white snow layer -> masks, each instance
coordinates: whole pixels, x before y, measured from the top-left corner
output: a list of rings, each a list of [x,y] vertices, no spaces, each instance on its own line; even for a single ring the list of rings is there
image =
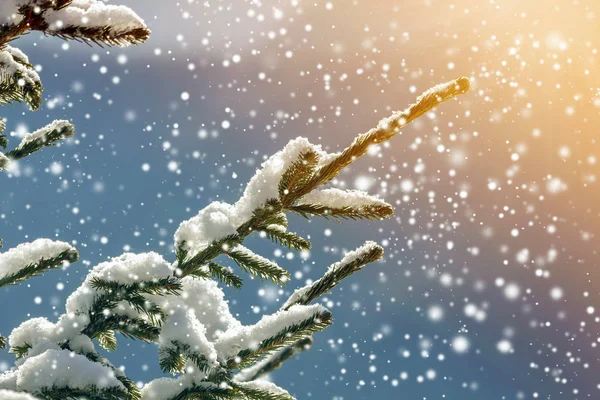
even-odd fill
[[[94,299],[96,292],[89,283],[95,278],[100,278],[105,280],[116,281],[123,284],[129,284],[139,282],[152,281],[172,275],[170,265],[157,253],[151,252],[149,253],[137,254],[127,253],[106,262],[99,264],[92,269],[86,278],[85,282],[74,292],[68,298],[66,304],[67,313],[79,314],[86,313],[90,308]]]
[[[194,310],[189,310],[179,309],[169,315],[161,330],[159,341],[159,350],[166,350],[175,346],[174,342],[181,344],[188,344],[193,352],[204,356],[208,362],[214,363],[217,359],[217,353],[212,343],[210,343],[206,336],[206,328],[196,317]]]
[[[0,67],[2,71],[2,77],[14,77],[16,73],[21,73],[25,82],[22,83],[32,85],[40,82],[40,78],[36,71],[32,68],[29,68],[21,63],[29,63],[29,59],[23,52],[18,49],[8,45],[6,45],[0,52]],[[1,7],[0,5],[0,19],[2,18]]]
[[[7,390],[0,390],[0,399],[5,400],[38,400],[38,399],[30,395],[25,393],[21,393]]]
[[[281,150],[265,161],[249,182],[241,198],[233,205],[221,202],[213,202],[195,216],[181,224],[175,234],[175,243],[177,248],[184,243],[187,250],[193,255],[203,250],[212,242],[228,235],[236,233],[236,229],[251,218],[254,210],[265,204],[267,200],[279,197],[278,186],[282,175],[293,162],[297,161],[300,154],[309,150],[316,151],[322,164],[326,162],[336,154],[328,154],[322,150],[320,146],[311,144],[306,138],[299,137],[291,141]]]
[[[49,239],[39,239],[31,243],[24,243],[4,253],[0,254],[0,277],[12,275],[16,273],[23,268],[29,265],[34,264],[43,259],[55,258],[65,251],[76,251],[73,247],[67,243],[58,241],[53,241]]]
[[[342,190],[334,188],[327,188],[329,189],[315,190],[304,196],[299,202],[301,204],[318,204],[330,208],[342,208],[347,207],[356,208],[382,206],[386,206],[388,204],[376,195],[371,195],[366,192],[357,190]]]
[[[110,27],[111,36],[117,36],[136,29],[146,27],[143,20],[133,11],[129,7],[123,6],[108,5],[101,1],[95,0],[74,0],[71,5],[62,9],[57,11],[51,10],[45,13],[45,20],[49,25],[49,31],[58,31],[67,26],[72,26],[90,28],[97,28]]]
[[[100,389],[117,388],[125,390],[124,386],[116,378],[113,371],[108,367],[90,361],[84,356],[65,350],[49,350],[37,356],[30,357],[17,369],[16,389],[32,393],[40,393],[45,388],[70,388],[86,390],[94,388]]]

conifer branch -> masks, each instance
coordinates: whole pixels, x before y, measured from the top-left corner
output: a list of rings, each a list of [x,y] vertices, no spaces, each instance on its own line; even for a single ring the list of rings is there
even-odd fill
[[[340,261],[331,265],[323,277],[309,285],[295,291],[282,307],[284,311],[297,304],[306,305],[311,304],[314,300],[330,291],[343,280],[361,269],[368,264],[375,262],[381,259],[384,251],[382,247],[372,242],[368,242],[361,247],[349,253]]]
[[[241,278],[234,273],[228,268],[213,262],[208,263],[208,274],[222,283],[226,285],[234,287],[235,289],[239,289],[243,286],[243,282]]]
[[[99,332],[96,337],[100,346],[106,350],[110,352],[112,351],[116,351],[118,345],[116,336],[114,330],[108,329],[107,330]]]
[[[128,393],[116,388],[103,389],[93,386],[89,386],[84,389],[66,388],[54,388],[44,389],[39,395],[45,400],[79,400],[83,399],[90,400],[130,400],[131,398]]]
[[[257,276],[264,280],[270,280],[274,283],[281,285],[285,285],[289,281],[290,275],[288,272],[269,260],[252,252],[244,246],[239,245],[230,250],[226,250],[225,254],[235,261],[240,267],[252,276]]]
[[[214,365],[202,354],[192,348],[189,344],[178,341],[171,341],[170,346],[161,347],[159,353],[159,365],[164,372],[175,373],[183,373],[187,360],[191,360],[199,371],[201,371],[207,374],[211,371]]]
[[[300,340],[310,336],[314,333],[323,330],[332,324],[332,314],[328,311],[323,311],[315,314],[311,317],[304,320],[298,323],[288,326],[273,336],[263,340],[255,346],[239,351],[236,356],[228,360],[226,364],[228,369],[240,369],[245,368],[261,360],[269,353],[293,344]]]
[[[16,272],[2,276],[0,274],[0,287],[16,284],[30,278],[38,276],[51,269],[54,269],[59,267],[65,263],[72,263],[78,260],[79,255],[77,251],[73,249],[69,249],[62,252],[56,256],[48,258],[43,258],[37,262],[24,266]]]
[[[338,222],[341,220],[357,220],[366,219],[370,221],[384,219],[393,214],[393,208],[389,205],[382,205],[355,207],[348,206],[344,207],[330,207],[318,204],[300,204],[288,207],[290,211],[300,215],[309,220],[311,216],[318,216],[323,217],[326,219],[332,219]]]
[[[54,122],[36,131],[25,136],[19,146],[13,150],[6,153],[7,157],[13,160],[18,160],[23,158],[46,147],[54,146],[58,142],[74,135],[74,126],[67,121],[54,121]]]
[[[302,188],[292,194],[288,195],[287,202],[291,204],[320,186],[335,178],[341,171],[367,152],[370,146],[384,142],[391,139],[410,123],[436,107],[441,103],[447,101],[467,92],[470,88],[470,80],[464,77],[433,87],[424,93],[406,110],[397,112],[388,118],[381,121],[377,127],[359,136],[333,160],[322,166],[315,172]]]
[[[263,231],[265,233],[266,237],[276,243],[286,247],[292,250],[301,251],[308,250],[311,248],[311,244],[308,240],[301,237],[294,233],[287,232],[284,227],[280,225],[276,225],[272,224],[264,228]]]
[[[262,361],[251,367],[243,370],[235,376],[235,380],[241,382],[253,381],[268,375],[279,368],[288,360],[294,357],[301,352],[308,351],[314,342],[311,336],[306,338],[302,339],[291,345],[270,355]]]

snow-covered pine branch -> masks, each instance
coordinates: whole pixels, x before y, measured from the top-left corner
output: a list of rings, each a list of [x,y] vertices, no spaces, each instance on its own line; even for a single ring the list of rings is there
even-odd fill
[[[42,104],[43,85],[37,72],[25,54],[18,49],[7,44],[29,31],[40,31],[46,35],[103,45],[125,46],[142,43],[148,39],[150,32],[142,19],[128,7],[111,5],[99,0],[1,0],[0,5],[0,105],[21,102],[27,104],[31,110],[38,110]],[[72,136],[74,131],[72,126],[64,121],[57,121],[27,136],[18,147],[10,152],[0,152],[0,171],[8,169],[10,160],[17,160],[67,137]],[[5,149],[8,144],[7,137],[3,134],[5,127],[3,119],[0,125],[0,148]]]
[[[16,102],[24,102],[32,109],[36,110],[41,106],[42,100],[42,84],[39,76],[35,69],[30,63],[28,58],[21,50],[5,44],[4,48],[0,47],[0,104]]]
[[[0,171],[4,169],[9,169],[10,162],[19,160],[31,154],[40,150],[45,147],[51,147],[56,145],[57,143],[74,135],[74,127],[70,122],[63,120],[55,120],[54,122],[34,132],[26,134],[22,139],[20,144],[14,149],[4,154],[8,160],[4,166],[0,165]]]
[[[54,241],[47,239],[40,239],[30,243],[25,243],[0,254],[0,287],[16,284],[31,277],[40,275],[46,271],[77,260],[78,258],[78,253],[72,246],[64,242]]]
[[[126,254],[95,266],[82,284],[67,300],[65,313],[54,323],[42,318],[27,321],[13,331],[9,339],[10,350],[20,357],[15,368],[0,375],[0,388],[27,392],[42,399],[65,398],[75,392],[97,398],[127,400],[178,400],[204,398],[290,400],[292,395],[275,385],[258,379],[310,345],[314,333],[323,330],[332,323],[332,313],[319,304],[310,303],[335,287],[340,281],[382,257],[383,249],[373,242],[368,242],[330,267],[321,279],[295,292],[277,313],[263,316],[256,324],[243,325],[232,314],[217,281],[239,288],[243,283],[234,270],[220,263],[230,261],[251,275],[283,285],[288,281],[289,273],[274,262],[255,253],[243,245],[246,238],[255,232],[291,249],[300,250],[310,248],[310,242],[287,230],[289,213],[323,217],[377,220],[391,215],[392,207],[377,197],[361,192],[324,188],[339,172],[365,153],[370,145],[391,139],[405,125],[443,101],[448,100],[468,90],[468,79],[462,78],[429,90],[411,107],[381,122],[377,128],[357,137],[343,152],[330,154],[303,138],[295,139],[266,161],[250,180],[241,198],[235,203],[214,202],[180,225],[174,237],[176,253],[175,262],[169,262],[156,253]],[[116,332],[159,345],[159,365],[166,372],[176,376],[157,379],[145,385],[141,391],[119,370],[98,354],[94,342],[110,351],[117,347]],[[38,365],[37,360],[48,362],[55,358],[60,362],[63,370],[74,369],[90,370],[88,362],[99,364],[98,369],[84,379],[66,377],[61,373],[43,375],[44,379],[27,380],[33,363],[43,374],[47,365]]]
[[[93,42],[99,44],[123,46],[142,43],[148,39],[150,32],[143,20],[134,12],[130,8],[123,6],[108,5],[99,0],[4,0],[0,6],[0,45],[30,30],[40,31],[48,35],[55,36],[65,39],[70,39]]]

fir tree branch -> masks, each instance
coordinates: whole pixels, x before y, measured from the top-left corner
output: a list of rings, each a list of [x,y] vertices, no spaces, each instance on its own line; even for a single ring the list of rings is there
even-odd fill
[[[51,269],[54,269],[62,265],[67,262],[72,263],[78,260],[79,255],[77,251],[73,249],[65,251],[54,257],[43,259],[35,263],[30,264],[22,268],[15,273],[3,276],[0,277],[0,287],[16,284],[32,277],[38,276]]]
[[[375,262],[381,259],[384,251],[382,247],[372,242],[368,242],[360,248],[347,254],[341,261],[330,266],[324,276],[311,284],[296,291],[293,294],[284,305],[282,309],[286,310],[297,304],[306,305],[311,304],[314,300],[330,291],[343,280],[361,269],[368,264]]]
[[[286,284],[289,280],[290,276],[288,272],[269,260],[252,252],[244,246],[239,245],[225,252],[225,254],[235,261],[242,269],[253,276],[257,276],[264,280],[270,280],[274,283],[281,285]]]
[[[311,244],[308,240],[301,237],[294,233],[287,232],[283,226],[279,225],[270,225],[263,229],[263,231],[267,238],[271,240],[276,243],[286,247],[292,250],[301,251],[308,250],[311,248]]]
[[[37,110],[41,106],[43,86],[37,73],[25,55],[17,49],[10,46],[0,46],[0,104],[10,104],[14,102],[21,102],[25,103],[33,110]]]
[[[13,150],[6,153],[7,157],[13,160],[18,160],[23,158],[46,147],[54,146],[58,142],[74,135],[74,126],[67,121],[54,121],[54,122],[32,133],[25,136],[19,146]]]
[[[110,281],[95,277],[90,281],[90,285],[97,290],[104,290],[108,292],[116,294],[120,296],[125,296],[132,293],[141,293],[151,295],[160,295],[158,296],[173,295],[178,296],[182,289],[181,282],[174,277],[170,276],[151,281],[141,281],[133,283],[125,284],[115,281]]]
[[[366,153],[371,145],[378,144],[391,139],[410,123],[436,107],[441,103],[447,101],[467,92],[470,88],[470,80],[464,77],[433,87],[424,93],[407,110],[396,112],[390,117],[380,122],[379,126],[355,138],[351,145],[339,154],[335,159],[320,167],[311,177],[302,188],[287,196],[286,200],[287,204],[292,204],[303,196],[336,177],[342,169],[346,168],[357,159]]]
[[[317,204],[297,204],[289,207],[289,210],[302,216],[307,219],[310,219],[310,216],[319,216],[328,219],[333,219],[338,222],[343,219],[359,220],[364,219],[371,221],[384,219],[393,214],[393,208],[389,205],[380,205],[356,207],[352,207],[348,206],[339,208],[329,207]]]
[[[214,364],[209,361],[203,354],[193,350],[189,344],[178,341],[171,341],[170,346],[161,346],[159,353],[159,364],[163,372],[176,373],[183,373],[187,360],[191,360],[198,369],[198,370],[208,374],[213,368]]]
[[[96,337],[100,346],[106,350],[110,352],[112,351],[116,351],[118,345],[116,336],[114,330],[108,329],[109,330],[99,332]]]
[[[253,381],[268,375],[281,367],[283,363],[300,353],[309,350],[313,343],[312,337],[307,337],[283,349],[271,354],[266,358],[252,367],[242,370],[239,374],[235,376],[235,380],[241,382]]]
[[[295,193],[307,184],[317,168],[319,160],[318,154],[313,149],[300,154],[298,160],[293,163],[283,174],[279,184],[279,189],[280,201],[284,206],[288,206],[292,204],[295,197]]]
[[[231,385],[236,389],[240,397],[244,399],[251,400],[294,400],[294,398],[286,392],[284,393],[274,393],[268,390],[259,388],[251,387],[248,386],[243,383],[232,382]]]
[[[228,268],[213,262],[208,263],[208,269],[210,276],[227,285],[239,289],[243,286],[243,282],[241,278],[234,273]]]
[[[210,384],[205,385],[195,385],[185,389],[175,396],[168,399],[169,400],[228,400],[235,399],[236,392],[230,387],[221,387],[220,385]]]
[[[240,369],[245,368],[261,360],[267,354],[293,344],[296,342],[309,336],[316,332],[323,330],[332,324],[332,314],[328,311],[322,311],[296,324],[291,325],[282,330],[277,334],[262,341],[253,347],[239,351],[236,356],[228,360],[226,364],[228,369]]]
[[[129,394],[117,388],[111,388],[103,389],[93,386],[89,386],[84,389],[66,388],[48,388],[41,391],[41,393],[35,395],[41,396],[45,400],[80,400],[84,399],[89,400],[130,400],[131,398]]]

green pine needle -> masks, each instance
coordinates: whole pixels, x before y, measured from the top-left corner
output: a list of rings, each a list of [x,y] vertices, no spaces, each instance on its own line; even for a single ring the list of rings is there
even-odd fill
[[[370,221],[385,219],[389,217],[393,214],[393,210],[392,206],[387,204],[383,205],[379,205],[358,207],[350,207],[332,208],[317,204],[299,204],[290,207],[289,210],[302,216],[308,219],[312,216],[319,216],[328,219],[332,219],[338,222],[341,220],[357,220],[366,219]]]
[[[269,225],[263,230],[268,238],[274,242],[286,247],[292,250],[299,251],[309,250],[311,248],[311,244],[308,240],[301,237],[294,233],[285,231],[284,228],[278,225]]]
[[[243,282],[241,278],[234,273],[228,268],[213,262],[208,264],[208,268],[209,272],[212,277],[229,286],[239,289],[243,286]]]
[[[254,253],[248,249],[242,246],[236,246],[231,250],[224,253],[232,259],[244,270],[253,276],[257,276],[263,280],[269,280],[279,285],[286,285],[290,278],[290,274],[273,262],[265,258]]]
[[[295,193],[300,189],[306,186],[318,166],[319,160],[318,154],[313,150],[309,150],[300,154],[297,160],[289,166],[287,170],[283,174],[280,181],[278,189],[281,201],[284,206],[292,205],[296,198]]]

